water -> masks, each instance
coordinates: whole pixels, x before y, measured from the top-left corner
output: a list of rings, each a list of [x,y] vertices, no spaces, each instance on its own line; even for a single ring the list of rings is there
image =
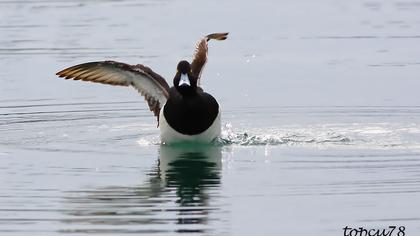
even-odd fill
[[[420,233],[420,105],[418,97],[420,61],[420,1],[414,1],[278,1],[179,1],[89,0],[3,1],[0,7],[0,235],[93,235],[115,235],[134,234],[159,235],[342,235],[344,227],[376,229],[405,226],[407,236]],[[82,62],[110,59],[135,64],[147,64],[171,82],[178,60],[190,59],[195,41],[207,33],[230,31],[230,37],[227,41],[211,43],[209,61],[203,74],[203,86],[218,99],[223,109],[223,135],[214,146],[197,146],[167,147],[159,145],[159,136],[155,121],[142,98],[132,89],[57,79],[54,74],[61,69]]]

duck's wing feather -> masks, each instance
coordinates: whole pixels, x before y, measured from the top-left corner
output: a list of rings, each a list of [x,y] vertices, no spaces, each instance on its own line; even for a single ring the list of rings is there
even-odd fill
[[[198,85],[200,85],[200,79],[202,71],[205,65],[207,60],[208,50],[208,41],[212,39],[219,40],[223,40],[227,39],[228,33],[214,33],[206,36],[204,38],[197,42],[196,47],[196,48],[191,65],[192,70],[192,74],[196,77],[198,81]]]
[[[137,89],[139,93],[143,95],[148,104],[150,109],[159,121],[159,114],[160,110],[167,100],[169,96],[169,86],[163,77],[152,71],[150,68],[140,64],[136,65],[131,65],[114,61],[101,61],[99,62],[92,62],[76,65],[63,70],[57,73],[58,76],[67,79],[80,80],[113,85],[126,86],[132,86]]]

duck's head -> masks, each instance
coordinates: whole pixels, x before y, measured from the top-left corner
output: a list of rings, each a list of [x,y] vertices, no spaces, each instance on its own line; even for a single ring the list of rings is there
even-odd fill
[[[197,86],[197,79],[193,76],[190,63],[187,61],[183,60],[178,63],[177,67],[177,71],[173,81],[174,83],[174,87],[183,95],[185,95],[194,94],[196,90]]]

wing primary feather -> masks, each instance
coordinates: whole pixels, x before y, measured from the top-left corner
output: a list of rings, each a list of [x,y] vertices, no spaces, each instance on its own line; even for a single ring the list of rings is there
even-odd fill
[[[169,96],[169,86],[164,78],[148,67],[140,64],[136,65],[131,65],[114,61],[101,61],[99,62],[90,62],[73,66],[62,70],[56,73],[57,76],[65,79],[80,80],[113,85],[127,86],[131,85],[143,96],[148,104],[149,108],[157,118],[158,122],[160,110],[166,102]]]
[[[219,40],[223,40],[227,39],[227,37],[229,33],[227,32],[225,33],[216,33],[210,34],[206,36],[206,41],[209,41],[211,39]]]
[[[229,33],[225,32],[227,33],[216,33],[210,34],[204,37],[204,38],[197,42],[195,51],[191,65],[193,75],[197,78],[198,82],[198,86],[200,86],[201,76],[201,74],[205,65],[207,61],[208,49],[208,43],[211,39],[218,40],[226,40]]]

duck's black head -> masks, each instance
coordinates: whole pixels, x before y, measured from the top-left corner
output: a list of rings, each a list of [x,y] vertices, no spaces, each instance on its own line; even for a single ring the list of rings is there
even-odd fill
[[[173,81],[174,83],[174,87],[183,95],[190,95],[195,93],[196,92],[197,84],[197,80],[192,74],[191,66],[189,62],[184,60],[178,63],[177,70],[176,74]]]

